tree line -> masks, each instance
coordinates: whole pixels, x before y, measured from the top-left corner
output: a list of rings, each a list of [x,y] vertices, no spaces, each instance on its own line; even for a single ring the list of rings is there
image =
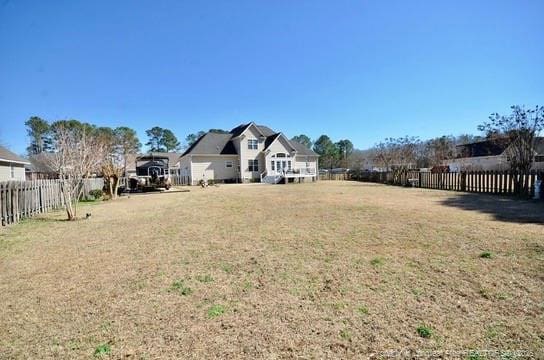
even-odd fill
[[[121,177],[126,173],[127,159],[130,155],[136,154],[140,151],[141,145],[136,133],[132,128],[122,126],[116,128],[102,127],[76,120],[59,120],[50,123],[38,117],[32,117],[25,123],[30,140],[30,144],[27,150],[30,156],[47,169],[47,171],[55,173],[61,181],[61,188],[68,219],[73,221],[77,216],[77,204],[82,195],[84,180],[95,175],[103,175],[107,195],[112,199],[116,199]]]
[[[63,120],[49,122],[37,116],[32,116],[25,123],[27,130],[27,134],[29,138],[29,145],[27,148],[27,155],[33,155],[45,152],[51,152],[54,148],[54,142],[55,130],[58,124],[68,120]],[[171,130],[156,126],[146,130],[148,140],[145,144],[151,152],[169,152],[176,151],[181,149],[181,145],[177,138]],[[73,124],[83,124],[92,128],[109,129],[118,133],[122,133],[125,137],[129,136],[133,142],[139,143],[138,150],[142,147],[135,130],[124,126],[113,129],[106,127],[98,127],[92,124],[81,122],[77,120],[69,120]]]
[[[458,136],[446,135],[423,141],[416,137],[407,136],[398,138],[388,138],[378,143],[370,149],[364,151],[356,150],[351,157],[350,166],[356,169],[363,169],[369,164],[386,170],[401,171],[411,168],[425,168],[444,165],[444,160],[469,156],[460,145],[481,141],[490,141],[491,143],[504,145],[510,168],[514,171],[529,172],[532,167],[535,154],[535,146],[538,135],[544,128],[544,107],[538,105],[534,108],[527,108],[523,106],[515,105],[511,107],[511,113],[504,115],[492,113],[489,118],[477,127],[483,135],[472,135],[466,134]]]

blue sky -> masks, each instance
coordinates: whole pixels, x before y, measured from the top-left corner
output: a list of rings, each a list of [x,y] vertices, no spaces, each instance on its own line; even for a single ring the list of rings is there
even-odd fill
[[[477,133],[476,128],[492,112],[507,112],[511,104],[544,105],[544,1],[248,1],[27,1],[2,0],[0,4],[0,142],[21,154],[26,147],[25,120],[34,114],[49,120],[72,118],[107,126],[127,125],[136,129],[145,143],[145,130],[155,125],[170,128],[181,140],[189,133],[211,128],[231,128],[240,123],[252,121],[265,124],[290,136],[304,132],[314,139],[325,132],[334,140],[349,137],[358,148],[368,148],[383,138],[410,135],[426,138],[443,134]]]

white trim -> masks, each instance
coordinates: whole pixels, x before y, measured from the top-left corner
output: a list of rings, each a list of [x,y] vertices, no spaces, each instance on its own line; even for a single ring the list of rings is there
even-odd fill
[[[268,145],[264,151],[268,150],[280,137],[284,137],[283,138],[291,148],[292,152],[288,153],[290,154],[294,154],[293,158],[298,152],[297,151],[287,138],[281,131],[277,137]]]
[[[229,156],[236,157],[240,155],[236,154],[191,154],[186,156],[196,157],[194,156]]]
[[[12,160],[1,158],[0,157],[0,161],[4,162],[20,164],[26,165],[30,165],[31,164],[30,162],[20,161]]]
[[[254,122],[250,122],[247,126],[245,130],[237,136],[233,137],[232,138],[232,139],[240,137],[245,134],[246,131],[252,126],[254,126],[257,131],[261,136],[266,136],[262,132],[257,126]]]

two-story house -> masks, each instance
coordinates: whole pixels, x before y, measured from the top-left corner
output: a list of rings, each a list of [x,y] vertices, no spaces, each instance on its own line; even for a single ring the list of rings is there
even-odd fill
[[[197,184],[202,180],[220,182],[258,182],[277,183],[281,181],[317,181],[318,156],[314,151],[297,142],[290,140],[280,132],[276,132],[266,126],[256,125],[254,122],[238,126],[226,134],[209,132],[202,136],[181,155],[179,162],[180,175],[189,177],[189,184]]]

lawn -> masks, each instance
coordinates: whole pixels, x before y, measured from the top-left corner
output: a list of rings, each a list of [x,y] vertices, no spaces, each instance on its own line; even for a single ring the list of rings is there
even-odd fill
[[[495,197],[350,182],[321,182],[309,184],[271,185],[228,185],[204,189],[192,187],[190,192],[139,195],[81,208],[93,215],[87,220],[64,222],[62,213],[54,213],[0,230],[0,358],[179,358],[341,358],[394,355],[392,351],[455,350],[460,358],[485,358],[483,350],[501,350],[506,356],[528,351],[535,357],[544,356],[544,252],[544,205]]]

